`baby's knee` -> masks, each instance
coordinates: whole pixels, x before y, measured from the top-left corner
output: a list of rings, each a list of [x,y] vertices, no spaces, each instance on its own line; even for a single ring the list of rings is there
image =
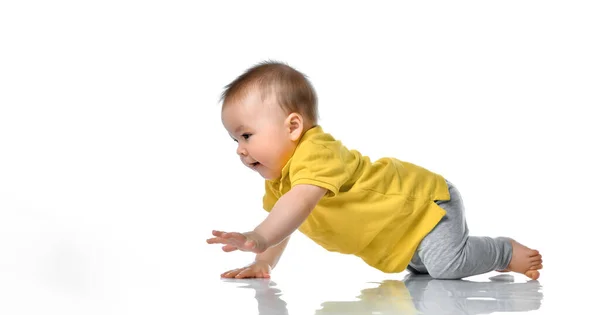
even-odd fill
[[[446,280],[456,280],[461,279],[464,277],[456,273],[448,272],[434,273],[430,272],[430,276],[435,279]]]
[[[463,273],[458,270],[455,270],[451,268],[438,268],[434,267],[432,268],[428,268],[429,275],[433,278],[435,279],[448,280],[455,280],[464,278],[465,276]]]

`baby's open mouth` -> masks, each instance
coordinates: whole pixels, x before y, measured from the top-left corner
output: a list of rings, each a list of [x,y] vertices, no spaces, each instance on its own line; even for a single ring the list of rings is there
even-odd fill
[[[251,163],[251,166],[255,167],[259,165],[261,163],[257,162],[253,162],[255,163]]]

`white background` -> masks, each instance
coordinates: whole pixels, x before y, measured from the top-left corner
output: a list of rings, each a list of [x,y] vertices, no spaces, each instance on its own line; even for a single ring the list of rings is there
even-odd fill
[[[598,221],[598,114],[600,78],[599,10],[593,1],[460,1],[393,4],[389,2],[307,1],[286,4],[278,2],[116,1],[3,1],[0,5],[0,302],[2,314],[62,313],[199,313],[228,299],[215,292],[220,272],[251,262],[252,254],[221,252],[219,247],[204,244],[212,229],[243,231],[251,229],[267,214],[261,208],[263,180],[239,162],[232,142],[221,124],[218,99],[223,87],[247,68],[265,59],[284,61],[308,75],[319,94],[321,125],[348,146],[374,159],[388,155],[420,165],[445,176],[460,189],[467,207],[467,219],[473,235],[510,236],[543,252],[547,284],[566,290],[555,297],[579,296],[587,293],[568,291],[571,281],[595,274]],[[302,272],[339,279],[380,275],[355,258],[326,252],[297,232],[273,277],[295,276]]]

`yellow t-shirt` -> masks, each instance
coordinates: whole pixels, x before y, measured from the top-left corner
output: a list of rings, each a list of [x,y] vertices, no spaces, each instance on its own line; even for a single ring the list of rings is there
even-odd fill
[[[430,232],[445,214],[444,210],[436,204],[434,200],[450,200],[447,184],[443,177],[419,166],[392,158],[384,158],[374,161],[355,150],[349,150],[342,143],[323,131],[320,125],[305,131],[293,155],[284,167],[280,179],[266,181],[262,207],[269,212],[281,196],[297,184],[311,184],[326,188],[328,192],[320,201],[298,230],[329,251],[358,256],[371,266],[387,273],[400,272],[405,269],[423,237]]]

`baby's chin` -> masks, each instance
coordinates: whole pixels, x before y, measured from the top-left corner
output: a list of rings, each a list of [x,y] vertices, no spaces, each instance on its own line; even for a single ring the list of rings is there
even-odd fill
[[[278,174],[273,174],[270,172],[258,171],[262,178],[266,180],[274,180],[279,178],[281,176]]]

